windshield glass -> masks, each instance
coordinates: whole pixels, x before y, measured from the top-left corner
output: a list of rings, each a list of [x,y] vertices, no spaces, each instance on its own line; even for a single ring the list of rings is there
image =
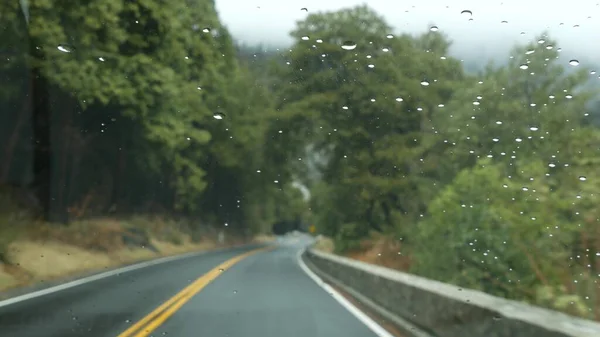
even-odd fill
[[[511,1],[332,1],[144,0],[3,0],[0,4],[0,329],[14,336],[79,336],[83,331],[101,336],[191,335],[413,336],[585,336],[600,335],[600,89],[600,45],[594,41],[600,31],[600,5],[592,0],[563,3]]]

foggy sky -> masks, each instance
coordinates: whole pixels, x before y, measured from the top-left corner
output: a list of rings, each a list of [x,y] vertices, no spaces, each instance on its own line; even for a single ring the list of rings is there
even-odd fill
[[[335,10],[361,4],[366,4],[384,16],[388,23],[394,27],[396,33],[417,33],[426,31],[430,25],[435,25],[453,41],[451,54],[461,57],[503,60],[507,58],[509,49],[517,43],[526,43],[544,31],[549,32],[552,38],[557,39],[562,50],[562,57],[566,59],[579,59],[584,67],[589,62],[597,63],[600,55],[600,0],[574,0],[557,2],[533,0],[476,1],[472,0],[446,1],[432,0],[286,0],[216,0],[217,9],[222,20],[236,39],[241,42],[271,46],[286,46],[294,43],[289,33],[295,26],[296,22],[315,12]],[[469,21],[467,16],[460,14],[464,10],[471,10],[473,20]],[[301,8],[307,8],[309,13],[302,11]]]

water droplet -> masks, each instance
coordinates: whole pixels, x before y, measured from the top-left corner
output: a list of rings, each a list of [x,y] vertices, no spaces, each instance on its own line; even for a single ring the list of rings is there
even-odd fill
[[[588,179],[584,176],[580,176],[579,179],[581,181],[585,181]]]
[[[556,167],[556,164],[552,163],[549,163],[548,166],[552,168]]]
[[[259,169],[256,170],[257,173],[261,173],[261,170]]]
[[[323,43],[323,40],[321,39],[317,39],[316,42],[319,43]]]
[[[528,65],[527,64],[523,64],[518,67],[523,70],[524,70],[528,69]]]
[[[191,139],[190,137],[186,137],[186,138],[189,142]]]
[[[436,26],[431,26],[430,29],[430,31],[436,32],[440,29]]]
[[[342,109],[347,110],[348,110],[348,106],[343,106]]]
[[[439,109],[440,108],[443,108],[444,106],[444,104],[438,104]]]
[[[274,180],[274,183],[278,184],[280,182],[278,180]]]
[[[201,30],[205,33],[210,33],[211,29],[208,27],[206,27]]]
[[[591,76],[592,75],[596,74],[596,72],[597,71],[593,70],[591,71],[590,72]]]
[[[395,36],[392,34],[388,34],[385,36],[389,39],[391,39]]]
[[[498,142],[500,140],[498,138],[494,138],[492,139],[494,142]]]
[[[502,24],[506,24],[509,22],[506,20],[502,20],[501,22]]]
[[[222,113],[218,112],[219,113],[215,113],[213,116],[213,118],[218,119],[216,120],[221,120],[226,116]]]
[[[565,98],[570,99],[574,98],[573,97],[573,96],[569,94],[565,96]]]
[[[472,15],[472,11],[470,10],[463,10],[462,12],[461,10],[461,15],[462,15],[466,17],[471,17]]]
[[[526,187],[522,187],[523,192],[524,191],[528,191],[528,188]]]
[[[356,48],[357,44],[352,41],[346,41],[341,45],[342,49],[347,50],[352,50]]]
[[[306,8],[301,8],[301,12],[302,11],[308,12],[308,9]]]
[[[515,141],[518,142],[522,142],[522,139],[520,138],[516,138]]]
[[[422,82],[421,80],[421,85],[424,86],[429,86],[430,83],[428,81],[424,80]]]
[[[532,131],[538,131],[539,129],[539,128],[535,126],[531,126],[529,129]]]
[[[552,50],[554,48],[553,45],[547,45],[546,48],[548,50]]]
[[[222,268],[217,269],[220,271],[218,272],[222,272],[225,270]]]
[[[382,48],[383,53],[384,52],[388,52],[390,50],[387,48]]]
[[[500,316],[493,316],[493,320],[498,321],[502,319],[502,317]]]
[[[503,124],[503,122],[501,121],[496,121],[496,124],[499,125]]]
[[[480,105],[480,102],[476,101],[475,100],[472,104],[477,106]]]
[[[373,68],[376,66],[372,64],[369,64],[368,66],[369,68]]]
[[[98,60],[102,62],[106,61],[105,60],[103,57],[99,57]]]
[[[197,90],[201,90],[203,89],[199,86],[198,85]]]
[[[57,48],[60,51],[66,53],[71,53],[73,51],[73,47],[69,46],[70,45],[60,44],[62,45],[58,45]]]
[[[538,44],[542,44],[546,42],[544,39],[540,39],[539,41],[538,39]]]
[[[577,66],[581,63],[578,60],[574,59],[573,59],[569,61],[569,64],[572,66]]]
[[[236,294],[237,294],[237,290],[233,290],[233,293]]]
[[[532,50],[525,51],[527,52],[524,54],[528,55],[532,54],[536,51],[532,49]]]
[[[308,36],[302,36],[301,39],[305,41],[309,40],[311,38]]]

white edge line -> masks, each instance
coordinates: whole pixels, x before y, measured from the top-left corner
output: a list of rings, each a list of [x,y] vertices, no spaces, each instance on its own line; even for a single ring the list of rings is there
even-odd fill
[[[299,265],[304,272],[323,289],[328,293],[338,302],[379,337],[395,337],[390,333],[370,317],[363,312],[337,291],[326,283],[310,269],[306,265],[302,259],[302,255],[306,249],[301,249],[297,255],[297,260]]]
[[[47,288],[10,298],[0,301],[0,308],[53,293],[57,292],[102,279],[143,268],[163,263],[203,254],[211,252],[215,252],[222,249],[195,252],[174,256],[165,257],[143,262],[101,273],[78,279],[72,281]],[[226,250],[227,248],[222,248]]]

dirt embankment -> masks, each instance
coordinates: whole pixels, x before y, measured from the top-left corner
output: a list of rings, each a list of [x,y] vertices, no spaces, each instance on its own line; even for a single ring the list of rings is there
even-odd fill
[[[10,232],[11,242],[4,241],[0,258],[0,292],[7,290],[71,277],[88,272],[100,271],[139,261],[188,252],[208,250],[251,242],[264,242],[272,239],[266,235],[250,238],[244,238],[225,232],[221,235],[219,230],[209,227],[190,231],[188,226],[159,218],[133,218],[128,220],[100,219],[79,222],[64,226],[31,223],[21,226],[18,233]]]
[[[343,255],[353,259],[394,269],[404,271],[409,271],[411,261],[408,252],[404,251],[400,241],[380,235],[373,234],[372,236],[366,239],[362,240],[360,248],[344,253]],[[329,238],[320,236],[315,244],[314,248],[325,252],[332,253],[335,249],[333,240]]]

